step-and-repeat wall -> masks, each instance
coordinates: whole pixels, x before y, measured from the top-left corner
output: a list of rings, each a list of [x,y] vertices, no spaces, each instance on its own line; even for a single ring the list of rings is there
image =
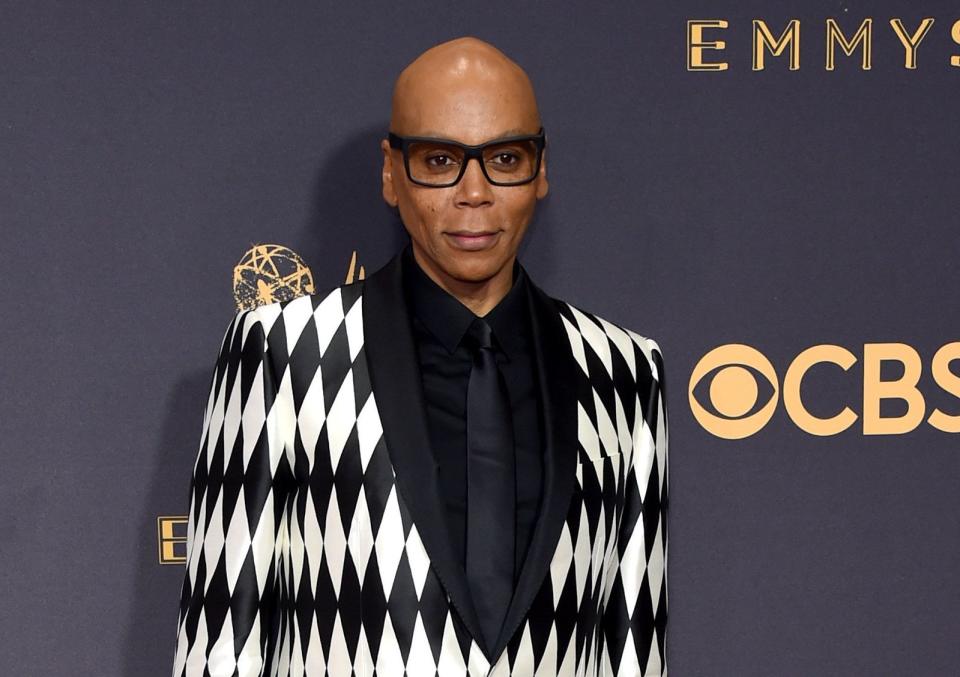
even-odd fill
[[[386,132],[393,79],[429,45],[471,34],[497,45],[531,74],[548,138],[550,193],[540,205],[519,256],[535,281],[550,293],[657,340],[664,352],[671,427],[667,662],[674,677],[953,675],[960,664],[960,327],[957,308],[960,9],[947,3],[713,2],[670,3],[181,3],[24,3],[8,6],[0,26],[0,213],[6,285],[0,329],[3,393],[0,397],[2,635],[0,665],[15,675],[167,675],[171,669],[185,547],[188,483],[197,451],[207,389],[224,329],[239,307],[328,289],[374,272],[407,241],[402,224],[380,195],[380,140]]]

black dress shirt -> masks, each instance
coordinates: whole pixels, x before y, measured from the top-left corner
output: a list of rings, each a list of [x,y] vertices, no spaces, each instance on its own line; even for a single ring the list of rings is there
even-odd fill
[[[432,280],[420,267],[413,255],[412,245],[408,244],[403,251],[403,280],[420,367],[430,439],[439,468],[441,493],[447,508],[447,519],[455,554],[465,567],[466,517],[466,394],[472,363],[471,349],[460,343],[468,327],[477,316],[466,306]],[[484,317],[491,326],[497,344],[496,359],[506,382],[514,424],[514,447],[517,483],[515,584],[520,572],[538,515],[542,478],[542,404],[535,366],[525,286],[528,282],[525,272],[516,259],[513,266],[513,282],[509,293]]]

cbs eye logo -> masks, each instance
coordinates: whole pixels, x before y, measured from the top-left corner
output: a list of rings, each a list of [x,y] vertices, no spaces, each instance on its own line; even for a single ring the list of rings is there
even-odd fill
[[[688,390],[689,405],[694,416],[703,428],[717,437],[728,439],[741,439],[757,433],[770,421],[781,397],[781,385],[773,364],[758,350],[745,344],[727,344],[716,347],[701,358],[691,374]],[[864,344],[862,398],[859,404],[862,417],[863,434],[902,434],[914,430],[926,417],[926,403],[918,385],[923,366],[918,351],[903,343]],[[833,416],[825,418],[812,415],[800,398],[801,383],[808,370],[816,364],[829,363],[848,371],[859,359],[843,346],[825,344],[811,347],[800,353],[790,364],[783,379],[782,397],[787,414],[798,427],[811,434],[822,436],[837,434],[851,427],[859,417],[848,405]],[[936,384],[946,392],[960,399],[960,377],[949,369],[950,362],[960,359],[960,342],[951,342],[938,349],[931,363],[931,374]],[[933,427],[948,433],[960,433],[960,415],[950,415],[934,407],[926,422]],[[880,402],[891,398],[906,403],[906,413],[900,416],[880,416]],[[903,375],[895,380],[880,380],[880,365],[884,361],[900,363]],[[695,394],[697,387],[712,372],[706,392],[715,414],[702,405]]]

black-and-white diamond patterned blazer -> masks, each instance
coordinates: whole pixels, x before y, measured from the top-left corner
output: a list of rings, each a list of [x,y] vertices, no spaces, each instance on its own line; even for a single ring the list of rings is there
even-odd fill
[[[530,548],[498,643],[485,647],[462,566],[456,563],[447,534],[437,470],[430,446],[417,360],[402,289],[400,254],[367,278],[320,293],[238,312],[227,328],[211,380],[199,451],[191,479],[186,570],[180,604],[173,672],[175,676],[285,675],[386,677],[569,676],[643,677],[666,676],[668,439],[662,354],[656,342],[548,295],[531,283],[528,298],[544,412],[545,438],[543,499]]]

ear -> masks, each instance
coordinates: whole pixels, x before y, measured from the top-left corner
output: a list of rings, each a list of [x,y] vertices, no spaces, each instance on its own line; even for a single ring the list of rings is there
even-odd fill
[[[546,196],[548,192],[547,170],[547,150],[545,147],[542,154],[541,162],[536,181],[537,188],[536,191],[536,197],[539,200]]]
[[[382,195],[386,203],[392,207],[397,207],[398,203],[398,199],[394,183],[393,171],[394,167],[393,159],[388,139],[382,139],[380,145],[383,153],[382,182]]]

